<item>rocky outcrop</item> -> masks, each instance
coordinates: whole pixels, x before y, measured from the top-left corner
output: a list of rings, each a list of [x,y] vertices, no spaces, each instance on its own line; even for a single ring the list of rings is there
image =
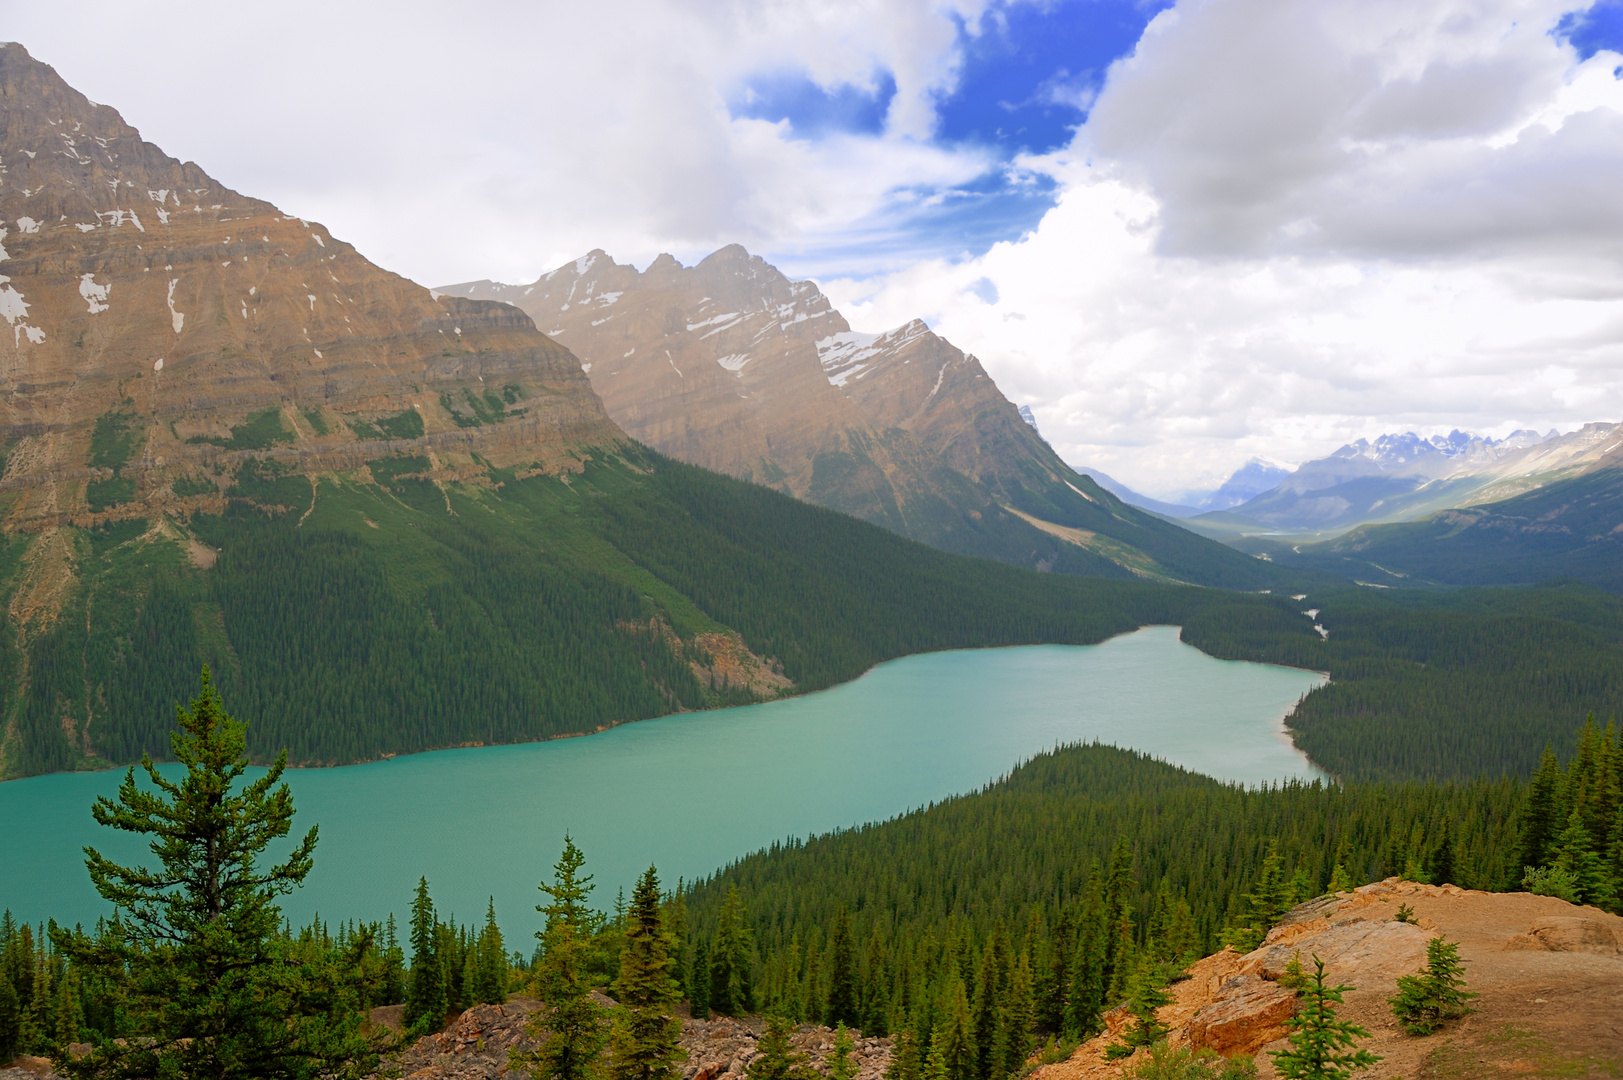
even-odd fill
[[[608,418],[574,356],[536,331],[528,317],[504,305],[441,297],[374,265],[322,227],[224,187],[196,166],[167,156],[106,105],[93,104],[16,44],[0,46],[0,325],[0,528],[32,532],[217,502],[202,486],[250,456],[273,457],[306,472],[356,467],[389,453],[421,454],[447,474],[501,465],[553,471],[578,467],[584,447],[617,445],[624,437]]]
[[[1580,952],[1614,957],[1619,954],[1618,940],[1613,930],[1596,919],[1570,916],[1543,917],[1533,924],[1525,934],[1518,934],[1508,940],[1505,947],[1512,950],[1540,950],[1552,952]]]
[[[1294,956],[1311,973],[1315,957],[1323,961],[1329,982],[1352,987],[1338,1013],[1372,1032],[1366,1046],[1384,1059],[1372,1077],[1452,1075],[1446,1063],[1468,1063],[1473,1074],[1583,1075],[1623,1066],[1623,961],[1615,943],[1623,939],[1623,918],[1549,897],[1490,893],[1388,880],[1305,904],[1286,915],[1257,950],[1241,955],[1227,949],[1192,965],[1186,978],[1168,989],[1174,1001],[1158,1011],[1158,1019],[1170,1028],[1169,1044],[1255,1057],[1262,1080],[1275,1075],[1268,1051],[1282,1048],[1298,995],[1277,983]],[[1409,1037],[1393,1018],[1387,1001],[1396,991],[1396,979],[1423,967],[1427,943],[1438,934],[1458,943],[1470,989],[1480,994],[1470,1015],[1427,1038]],[[1130,1020],[1121,1008],[1105,1017],[1107,1032],[1079,1047],[1071,1059],[1036,1070],[1035,1080],[1104,1080],[1122,1075],[1137,1058],[1106,1062],[1104,1052]],[[1395,918],[1403,905],[1411,907],[1413,922]]]
[[[509,1069],[511,1051],[533,1051],[541,1042],[527,1030],[531,1018],[544,1007],[533,999],[517,997],[502,1005],[481,1005],[465,1011],[440,1032],[420,1039],[386,1062],[386,1068],[410,1080],[520,1080],[528,1074]],[[741,1080],[757,1052],[757,1044],[764,1027],[759,1018],[736,1019],[719,1017],[709,1020],[684,1019],[680,1044],[687,1056],[680,1068],[684,1080]],[[828,1028],[802,1024],[792,1033],[791,1042],[808,1064],[826,1074],[835,1034]],[[856,1038],[852,1057],[858,1080],[879,1080],[889,1062],[889,1039]],[[600,996],[600,1004],[612,1009],[614,1003]]]

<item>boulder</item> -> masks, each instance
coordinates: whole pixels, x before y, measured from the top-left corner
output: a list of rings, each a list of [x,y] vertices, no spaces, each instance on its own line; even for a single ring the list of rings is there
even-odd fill
[[[1226,1056],[1253,1054],[1266,1044],[1284,1036],[1287,1032],[1286,1022],[1295,1014],[1297,995],[1292,991],[1255,975],[1241,974],[1225,980],[1220,998],[1201,1007],[1187,1023],[1187,1037],[1191,1047],[1212,1049]]]
[[[1377,979],[1395,979],[1398,975],[1409,974],[1425,961],[1427,944],[1434,934],[1412,923],[1354,917],[1339,920],[1309,935],[1268,945],[1247,957],[1247,971],[1275,981],[1283,975],[1291,959],[1299,953],[1304,971],[1311,975],[1314,955],[1325,961],[1328,978],[1344,980],[1357,971],[1357,981],[1366,984]]]
[[[1505,948],[1509,950],[1541,950],[1555,952],[1581,952],[1616,956],[1619,952],[1618,940],[1612,931],[1595,919],[1578,916],[1554,916],[1540,919],[1524,934],[1515,935],[1507,940]]]

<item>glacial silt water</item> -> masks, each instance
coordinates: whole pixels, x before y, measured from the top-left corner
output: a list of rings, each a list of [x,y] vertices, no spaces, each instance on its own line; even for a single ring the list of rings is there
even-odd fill
[[[549,873],[567,831],[584,850],[604,908],[652,862],[667,883],[704,874],[774,841],[882,819],[980,786],[1055,744],[1096,740],[1143,751],[1217,778],[1252,784],[1318,775],[1283,733],[1282,719],[1323,676],[1295,669],[1215,660],[1180,642],[1174,627],[1150,627],[1095,646],[1041,646],[933,653],[896,660],[829,691],[763,705],[680,715],[625,725],[597,735],[524,745],[439,751],[343,768],[288,771],[298,810],[294,833],[320,824],[315,872],[283,908],[296,924],[317,912],[329,919],[405,917],[418,876],[427,876],[439,911],[464,921],[482,918],[488,895],[516,946],[535,928],[536,883]],[[0,905],[24,920],[90,921],[107,910],[90,887],[79,849],[90,843],[123,862],[146,855],[140,842],[94,825],[89,808],[96,794],[113,795],[124,771],[37,777],[0,784]]]

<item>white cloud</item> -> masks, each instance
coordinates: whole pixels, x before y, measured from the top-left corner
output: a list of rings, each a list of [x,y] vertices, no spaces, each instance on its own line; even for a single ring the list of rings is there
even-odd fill
[[[962,262],[927,261],[881,277],[829,285],[854,322],[878,330],[921,316],[982,358],[1014,401],[1030,404],[1061,452],[1162,495],[1215,479],[1255,454],[1296,461],[1380,430],[1468,427],[1491,432],[1623,417],[1623,87],[1609,52],[1584,63],[1546,32],[1576,0],[1186,0],[1154,19],[1134,55],[1112,66],[1072,147],[1018,166],[1061,183],[1061,200],[1033,234]],[[689,261],[730,241],[827,265],[829,252],[851,252],[854,276],[908,258],[899,220],[997,164],[985,151],[932,143],[936,103],[957,79],[959,23],[975,33],[999,16],[995,0],[668,0],[349,4],[293,0],[275,10],[180,0],[135,21],[110,0],[51,6],[0,0],[6,31],[93,98],[114,104],[147,138],[240,189],[327,224],[379,263],[430,284],[487,276],[520,281],[597,246],[639,263],[666,249]],[[896,86],[882,133],[798,138],[784,126],[728,114],[752,79],[799,72],[827,88]],[[1057,100],[1093,89],[1059,80],[1043,90]]]
[[[1133,56],[1113,66],[1090,119],[1068,152],[1030,163],[1062,181],[1063,197],[1032,234],[960,264],[928,263],[879,280],[830,282],[829,289],[854,322],[871,331],[925,312],[939,332],[980,356],[1012,400],[1032,404],[1044,432],[1064,456],[1164,496],[1215,482],[1254,454],[1299,461],[1378,431],[1571,427],[1586,420],[1623,418],[1623,88],[1615,52],[1583,62],[1546,32],[1571,4],[1391,3],[1368,0],[1195,0],[1157,17]]]
[[[292,0],[273,10],[182,0],[139,20],[111,0],[86,0],[69,8],[1,2],[6,32],[94,99],[112,104],[150,140],[230,184],[330,227],[379,263],[430,284],[491,275],[517,281],[599,245],[638,262],[666,249],[691,258],[729,242],[788,247],[885,218],[886,208],[913,190],[965,183],[994,164],[984,153],[931,145],[936,100],[956,79],[960,23],[975,31],[990,0],[776,0],[621,0],[618,4],[497,0],[449,5],[424,0],[345,4]],[[826,87],[878,87],[883,72],[896,83],[883,133],[800,140],[784,125],[731,117],[727,106],[754,76],[799,73]],[[117,34],[86,34],[85,26],[118,25]]]

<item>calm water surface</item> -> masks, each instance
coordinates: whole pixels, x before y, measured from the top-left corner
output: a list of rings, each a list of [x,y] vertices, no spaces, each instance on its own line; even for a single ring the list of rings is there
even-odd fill
[[[288,771],[298,810],[294,832],[321,825],[315,871],[283,908],[292,919],[405,916],[418,875],[427,876],[439,911],[465,921],[482,917],[488,895],[515,945],[535,927],[536,882],[549,875],[567,830],[581,847],[600,887],[593,899],[605,907],[652,862],[667,882],[700,876],[773,841],[878,820],[993,781],[1020,761],[1059,743],[1095,740],[1138,749],[1209,775],[1250,784],[1318,775],[1283,735],[1282,719],[1323,676],[1294,669],[1215,660],[1178,641],[1176,627],[1150,627],[1095,646],[1042,646],[935,653],[888,662],[849,684],[785,702],[646,720],[589,737],[513,746],[432,752],[352,767]],[[125,862],[146,854],[140,842],[94,825],[88,810],[96,794],[113,794],[123,772],[43,776],[0,784],[0,905],[28,920],[91,921],[106,910],[88,883],[79,849],[88,843]]]

